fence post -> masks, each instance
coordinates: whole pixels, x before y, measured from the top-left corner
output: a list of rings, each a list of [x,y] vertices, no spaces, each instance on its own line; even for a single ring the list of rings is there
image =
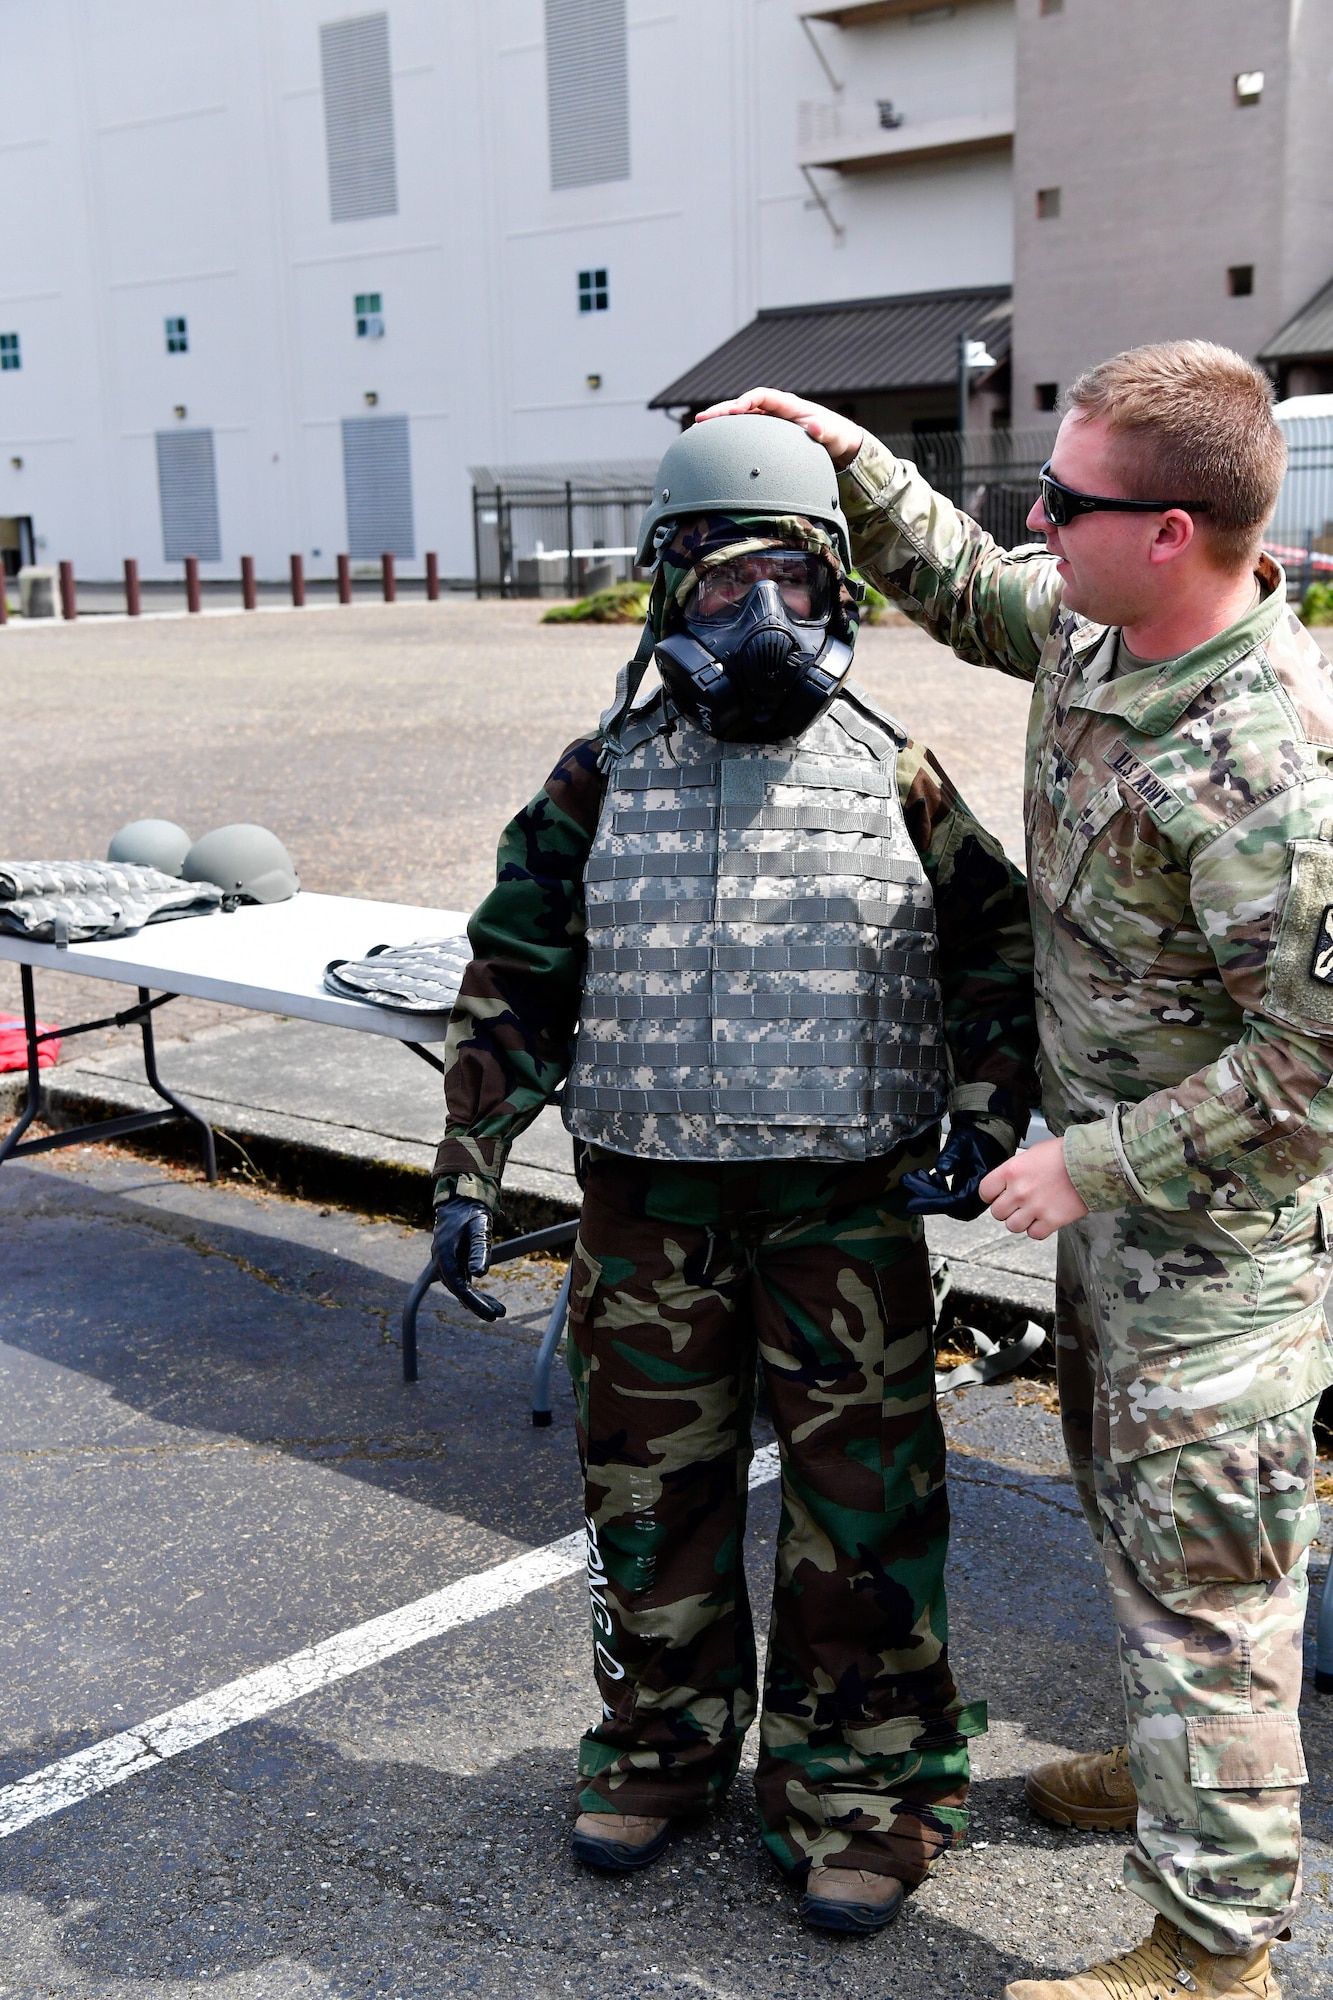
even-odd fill
[[[141,592],[137,560],[133,558],[126,558],[124,562],[124,577],[126,608],[127,616],[136,617],[141,616]]]
[[[567,555],[567,596],[573,599],[576,595],[576,578],[574,548],[574,518],[572,498],[572,484],[567,479],[565,486]]]
[[[340,553],[337,558],[338,602],[343,605],[350,605],[353,601],[352,584],[349,554]]]
[[[302,555],[294,552],[290,557],[290,580],[291,600],[294,608],[302,608],[305,604],[305,581]]]
[[[438,554],[429,550],[426,555],[426,596],[428,601],[437,602],[439,597],[439,581]]]
[[[254,558],[250,555],[242,555],[241,560],[241,581],[243,610],[254,611],[257,603]]]
[[[188,556],[184,559],[187,603],[187,610],[192,614],[200,612],[201,604],[198,557]]]
[[[0,626],[8,623],[8,612],[7,595],[8,573],[0,558]]]
[[[62,617],[70,622],[77,618],[77,603],[73,562],[63,559],[59,564],[59,585]]]
[[[1309,527],[1306,532],[1306,540],[1301,589],[1302,604],[1311,587],[1314,579],[1314,566],[1313,557],[1314,529]]]
[[[392,552],[385,551],[382,555],[381,563],[382,573],[382,593],[384,602],[391,603],[396,602],[396,581],[395,558]]]
[[[477,487],[473,485],[472,493],[475,593],[479,601],[483,594],[480,537],[480,500]]]

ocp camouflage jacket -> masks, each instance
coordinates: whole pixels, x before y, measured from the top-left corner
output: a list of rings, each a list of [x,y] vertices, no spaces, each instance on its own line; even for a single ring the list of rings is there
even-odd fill
[[[495,1204],[511,1143],[552,1098],[569,1067],[582,990],[586,923],[583,877],[602,807],[607,778],[598,767],[600,738],[578,740],[565,751],[542,790],[508,825],[500,839],[496,886],[474,912],[468,928],[473,958],[464,975],[446,1046],[447,1132],[436,1157],[437,1199],[458,1191]],[[908,830],[934,892],[951,1109],[970,1112],[1010,1150],[1025,1131],[1036,1087],[1031,939],[1023,878],[971,813],[926,748],[909,743],[897,757],[899,789]]]
[[[1088,1208],[1272,1208],[1333,1164],[1333,669],[1287,606],[1281,569],[1261,558],[1259,603],[1240,621],[1186,656],[1118,674],[1119,634],[1065,610],[1056,562],[1041,546],[1006,552],[915,472],[870,438],[839,481],[858,563],[889,597],[960,657],[1034,682],[1026,758],[1026,810],[1045,1117],[1064,1138],[1068,1171]]]

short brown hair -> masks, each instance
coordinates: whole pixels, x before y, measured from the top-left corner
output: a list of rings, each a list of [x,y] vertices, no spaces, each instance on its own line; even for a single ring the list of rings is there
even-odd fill
[[[1104,421],[1120,443],[1120,470],[1130,498],[1191,500],[1209,503],[1210,511],[1197,522],[1216,567],[1230,571],[1255,561],[1262,545],[1262,531],[1275,509],[1286,466],[1286,441],[1272,413],[1273,391],[1267,376],[1238,353],[1198,339],[1132,347],[1080,375],[1067,392],[1067,406]]]

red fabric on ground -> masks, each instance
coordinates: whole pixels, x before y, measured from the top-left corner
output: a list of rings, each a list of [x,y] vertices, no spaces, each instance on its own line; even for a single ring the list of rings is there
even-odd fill
[[[26,1041],[22,1017],[8,1014],[0,1014],[0,1072],[27,1069]],[[39,1047],[39,1068],[50,1068],[56,1063],[60,1045],[59,1038],[45,1043]],[[54,1024],[38,1023],[38,1033],[46,1033]]]

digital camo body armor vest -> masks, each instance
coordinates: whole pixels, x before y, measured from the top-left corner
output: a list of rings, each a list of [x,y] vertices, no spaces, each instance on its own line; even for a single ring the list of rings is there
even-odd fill
[[[721,744],[656,698],[626,722],[610,765],[606,796],[586,871],[587,963],[576,1049],[564,1100],[566,1125],[579,1137],[615,1152],[674,1161],[785,1159],[858,1160],[882,1154],[939,1119],[946,1098],[932,890],[903,820],[896,770],[903,733],[859,696],[844,692],[798,740],[784,745]]]

